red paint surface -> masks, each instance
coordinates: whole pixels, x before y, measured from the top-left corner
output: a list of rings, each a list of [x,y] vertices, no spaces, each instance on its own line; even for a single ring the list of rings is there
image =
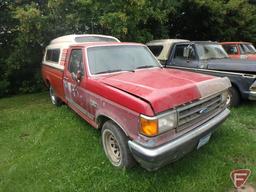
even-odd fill
[[[211,76],[201,75],[194,73],[171,69],[163,69],[157,68],[155,69],[145,69],[134,72],[127,72],[107,77],[102,78],[98,80],[107,85],[115,87],[120,90],[130,93],[139,97],[147,101],[152,105],[153,109],[156,114],[167,110],[180,105],[200,98],[201,96],[196,86],[196,83],[202,81],[212,78]],[[125,103],[125,100],[121,101],[121,102]]]
[[[58,96],[65,102],[64,90],[63,85],[63,71],[56,69],[52,67],[46,65],[42,65],[42,75],[43,79],[47,85],[50,84],[51,84],[55,91]]]
[[[97,128],[97,116],[104,115],[114,120],[126,133],[130,138],[134,138],[138,136],[139,115],[142,114],[149,116],[153,116],[164,111],[169,110],[175,107],[200,98],[201,96],[196,85],[199,82],[214,78],[215,77],[208,76],[201,74],[171,69],[164,69],[158,68],[137,70],[134,72],[128,72],[114,73],[105,75],[93,76],[88,75],[86,52],[84,51],[83,61],[85,68],[85,75],[79,84],[72,80],[71,75],[67,69],[67,63],[69,59],[70,49],[75,48],[81,48],[84,50],[89,46],[95,46],[120,44],[141,45],[132,43],[89,43],[69,48],[67,52],[67,58],[62,58],[62,63],[65,67],[64,72],[45,65],[42,66],[42,74],[44,81],[50,83],[53,87],[57,95],[82,117],[92,125]],[[65,96],[71,99],[84,110],[87,112],[85,113],[76,106],[66,100]],[[68,80],[62,80],[64,75]],[[92,102],[96,103],[96,106],[91,105]],[[86,113],[91,114],[89,117]]]

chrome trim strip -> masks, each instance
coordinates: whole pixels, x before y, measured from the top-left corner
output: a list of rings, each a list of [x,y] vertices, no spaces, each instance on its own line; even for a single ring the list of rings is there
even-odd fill
[[[249,94],[249,100],[255,101],[256,99],[256,91],[250,91]]]
[[[164,154],[171,150],[176,148],[189,141],[196,137],[205,132],[224,120],[229,114],[230,113],[229,109],[225,109],[225,110],[204,124],[199,127],[198,127],[182,136],[162,146],[155,148],[152,149],[144,147],[134,141],[129,140],[128,143],[130,150],[133,151],[133,150],[137,152],[143,156],[153,158]]]
[[[190,68],[186,67],[182,67],[170,65],[167,65],[167,68],[172,68],[183,69],[187,69],[193,71],[202,71],[213,72],[220,73],[229,74],[236,75],[240,75],[247,78],[256,78],[256,75],[252,75],[244,73],[229,72],[225,71],[214,70],[206,69]]]
[[[71,99],[66,97],[66,100],[74,106],[80,111],[87,116],[89,116],[87,117],[93,120],[94,119],[94,115],[90,113],[86,110],[84,109],[79,105]]]

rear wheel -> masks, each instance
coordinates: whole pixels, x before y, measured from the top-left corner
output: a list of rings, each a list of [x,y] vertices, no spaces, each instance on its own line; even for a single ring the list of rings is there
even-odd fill
[[[235,107],[239,105],[241,101],[240,95],[237,89],[238,88],[236,88],[233,86],[229,88],[228,93],[228,97],[227,104],[232,107]]]
[[[129,168],[135,165],[135,160],[134,160],[130,151],[128,147],[128,138],[118,126],[110,120],[106,122],[103,125],[101,133],[102,133],[101,139],[102,137],[102,142],[105,153],[109,160],[115,167],[122,168]]]
[[[56,96],[55,92],[52,86],[50,84],[49,89],[49,93],[52,104],[56,106],[60,106],[62,103],[60,98]]]

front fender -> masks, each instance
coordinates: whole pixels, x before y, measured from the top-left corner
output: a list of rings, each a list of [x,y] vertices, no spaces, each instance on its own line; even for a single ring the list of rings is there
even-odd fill
[[[110,119],[117,124],[130,139],[133,139],[137,137],[138,136],[139,124],[139,114],[128,109],[123,107],[116,104],[111,103],[107,102],[103,102],[102,105],[102,107],[99,107],[95,114],[96,118],[97,125],[100,120],[100,118],[104,117]]]

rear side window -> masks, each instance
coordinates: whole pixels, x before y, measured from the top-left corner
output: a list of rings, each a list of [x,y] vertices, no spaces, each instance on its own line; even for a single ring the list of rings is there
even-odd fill
[[[163,46],[159,45],[155,45],[157,46],[148,46],[148,47],[151,51],[156,57],[159,56],[163,48]]]
[[[228,45],[222,45],[226,52],[231,55],[238,54],[238,51],[236,45],[230,44],[226,44]]]
[[[59,60],[60,53],[60,49],[48,49],[46,53],[46,61],[52,62],[56,62],[56,64]]]

